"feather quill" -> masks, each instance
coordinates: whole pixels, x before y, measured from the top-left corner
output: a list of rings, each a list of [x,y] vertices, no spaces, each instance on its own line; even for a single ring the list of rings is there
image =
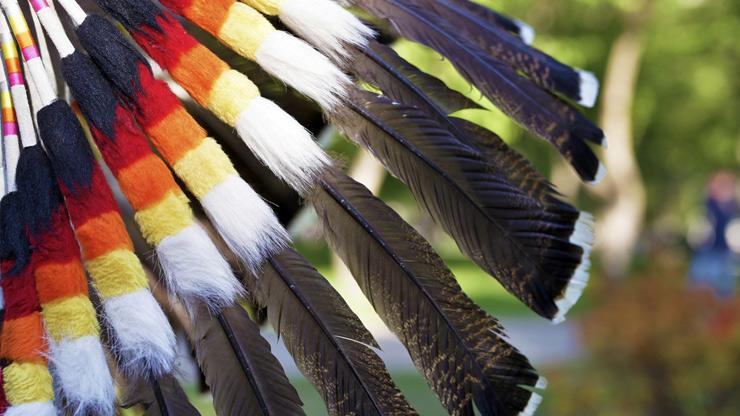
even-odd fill
[[[232,306],[212,316],[205,310],[198,312],[194,319],[194,342],[197,361],[205,375],[207,383],[212,391],[217,414],[226,415],[246,415],[281,416],[304,415],[301,401],[276,358],[271,354],[269,344],[261,336],[257,326],[240,306]]]
[[[552,143],[583,179],[592,182],[599,181],[603,168],[587,142],[602,144],[604,137],[603,132],[582,114],[560,99],[541,89],[530,80],[519,75],[507,65],[491,57],[475,45],[454,35],[455,29],[446,23],[439,21],[422,8],[400,0],[354,0],[356,4],[378,16],[389,20],[401,35],[430,47],[448,58],[466,79],[474,85],[501,110],[530,131]]]
[[[379,348],[373,337],[330,284],[304,259],[297,253],[289,249],[269,260],[257,279],[251,279],[255,287],[252,291],[261,305],[267,308],[268,319],[281,337],[302,372],[319,390],[331,415],[412,415],[416,413],[408,404],[391,379],[382,361],[371,348]]]
[[[395,175],[408,185],[420,204],[455,240],[462,251],[481,267],[496,278],[511,292],[537,313],[551,319],[558,315],[556,300],[563,297],[570,281],[585,261],[583,248],[569,242],[578,222],[578,211],[545,206],[511,183],[500,172],[507,167],[496,168],[482,158],[481,154],[461,142],[417,109],[398,105],[385,98],[366,92],[355,92],[347,110],[333,114],[337,123],[349,136],[369,149]]]
[[[336,173],[323,178],[321,188],[311,198],[320,218],[341,217],[342,221],[324,222],[325,237],[351,270],[362,290],[386,324],[403,341],[415,363],[449,412],[454,415],[473,415],[473,402],[482,415],[513,415],[524,410],[531,400],[537,401],[539,396],[521,386],[536,387],[539,378],[525,357],[504,340],[503,328],[465,296],[451,273],[431,247],[412,227],[360,185],[342,174]]]

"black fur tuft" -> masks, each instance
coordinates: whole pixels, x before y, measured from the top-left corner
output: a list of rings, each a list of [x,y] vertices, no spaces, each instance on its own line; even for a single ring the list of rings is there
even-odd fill
[[[62,202],[62,196],[57,183],[57,179],[48,158],[40,144],[35,145],[22,150],[18,164],[16,177],[17,185],[21,198],[23,223],[29,226],[29,231],[33,234],[44,232],[50,227],[53,212]]]
[[[64,101],[58,100],[40,110],[37,115],[38,120],[39,134],[51,156],[51,159],[55,162],[54,169],[62,182],[70,191],[74,193],[89,186],[92,180],[94,160],[91,150],[81,126],[69,105]],[[48,160],[44,154],[43,156],[48,165]]]
[[[76,50],[73,54],[69,55],[61,60],[61,70],[64,78],[69,85],[85,116],[94,127],[110,138],[114,138],[114,125],[116,118],[117,101],[114,93],[107,81],[101,76],[91,76],[91,74],[99,74],[99,70],[90,59]],[[82,143],[87,147],[87,143]]]
[[[22,198],[19,192],[15,191],[4,196],[0,202],[0,257],[4,260],[15,260],[14,266],[8,274],[12,275],[17,273],[25,267],[29,260],[31,252],[30,244],[24,232],[24,224]]]
[[[161,32],[161,28],[155,17],[163,12],[154,3],[148,0],[96,0],[97,4],[115,19],[119,22],[129,31],[142,31],[141,25]]]
[[[115,26],[104,18],[98,15],[89,15],[76,31],[78,38],[95,62],[110,81],[131,100],[141,91],[141,86],[138,72],[132,69],[137,67],[136,63],[145,62],[144,57],[129,43]]]

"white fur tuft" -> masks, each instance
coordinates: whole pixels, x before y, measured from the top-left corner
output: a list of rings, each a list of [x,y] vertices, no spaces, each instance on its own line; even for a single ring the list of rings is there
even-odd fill
[[[113,333],[113,349],[118,357],[121,370],[127,375],[144,376],[151,371],[156,376],[168,373],[172,370],[175,358],[175,336],[167,319],[157,302],[149,291],[144,288],[135,292],[129,293],[104,300],[103,305],[104,314]]]
[[[519,413],[519,416],[530,416],[534,415],[534,414],[541,403],[543,398],[540,394],[536,392],[532,392],[529,400],[524,410]],[[542,390],[547,387],[547,381],[544,377],[540,377],[534,387],[535,389]]]
[[[53,403],[51,402],[35,402],[31,403],[26,403],[14,406],[8,407],[3,414],[5,416],[57,416],[57,412]]]
[[[195,224],[184,229],[177,234],[166,238],[161,241],[156,250],[161,267],[169,289],[174,294],[190,305],[199,302],[204,302],[210,309],[215,310],[232,304],[242,294],[243,288],[233,274],[228,264],[204,230],[199,225]]]
[[[603,181],[603,180],[606,176],[607,172],[606,168],[603,163],[599,163],[599,166],[596,174],[593,180],[589,182],[592,185],[597,185]]]
[[[570,238],[570,243],[581,247],[583,251],[580,264],[579,264],[565,289],[564,294],[555,303],[559,311],[551,321],[556,324],[565,321],[565,316],[580,298],[589,280],[590,258],[594,236],[593,231],[594,220],[592,214],[581,212]]]
[[[236,130],[258,159],[264,163],[269,169],[301,194],[305,193],[313,184],[318,173],[328,166],[330,160],[324,152],[314,141],[310,133],[293,118],[271,101],[258,96],[250,103],[249,107],[240,114],[236,123]]]
[[[50,367],[64,398],[75,415],[82,415],[93,414],[103,416],[115,414],[115,395],[112,378],[108,367],[104,351],[99,338],[92,336],[86,336],[81,338],[64,340],[60,342],[49,341],[50,353]]]
[[[325,56],[320,53],[307,43],[283,31],[273,31],[263,42],[255,55],[257,63],[269,73],[318,103],[322,108],[330,110],[341,103],[342,99],[346,96],[347,88],[352,84],[350,78],[344,73]]]
[[[586,107],[593,107],[595,104],[599,94],[600,85],[598,80],[594,74],[590,72],[578,69],[575,70],[579,74],[580,84],[579,95],[580,97],[579,104]]]
[[[289,237],[272,210],[262,198],[239,176],[232,175],[214,188],[201,199],[202,206],[221,236],[229,247],[245,264],[252,271],[257,270],[266,258],[276,253],[288,245]]]
[[[534,41],[536,34],[535,30],[529,25],[521,20],[515,19],[514,21],[519,28],[519,35],[524,43],[530,46]]]
[[[340,59],[350,57],[346,46],[359,45],[365,45],[368,39],[374,37],[374,32],[351,13],[332,0],[283,0],[279,15],[282,21],[289,27],[320,50],[336,58]]]

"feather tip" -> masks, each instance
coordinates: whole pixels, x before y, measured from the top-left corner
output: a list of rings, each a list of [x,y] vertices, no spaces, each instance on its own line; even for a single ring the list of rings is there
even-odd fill
[[[519,414],[519,416],[533,416],[541,403],[543,399],[542,395],[536,392],[532,392],[532,394],[526,406]],[[544,390],[547,386],[547,379],[543,377],[540,377],[534,387],[534,389],[539,390]]]
[[[597,185],[601,183],[606,176],[607,172],[605,165],[603,163],[599,163],[599,166],[597,171],[594,177],[594,179],[588,182],[591,185]]]
[[[581,105],[590,108],[594,106],[599,94],[600,85],[599,81],[592,72],[576,69],[579,76],[579,94],[580,98],[578,102]]]
[[[533,27],[524,22],[517,19],[513,22],[518,26],[519,30],[519,34],[523,42],[528,45],[531,45],[534,41],[536,33]]]
[[[570,238],[571,243],[580,247],[583,252],[580,263],[573,274],[561,297],[555,301],[558,311],[552,320],[555,325],[565,321],[565,316],[570,309],[577,303],[588,283],[589,277],[590,261],[593,239],[593,228],[594,220],[592,215],[588,213],[582,212],[579,217]]]

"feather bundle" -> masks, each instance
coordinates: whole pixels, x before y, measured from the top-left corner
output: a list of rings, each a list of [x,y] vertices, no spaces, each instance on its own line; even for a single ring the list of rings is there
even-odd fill
[[[415,414],[376,353],[377,342],[326,279],[291,247],[288,235],[269,205],[241,176],[225,151],[189,112],[166,83],[156,78],[146,58],[104,16],[90,15],[74,0],[60,0],[88,57],[67,34],[55,11],[45,0],[28,1],[61,57],[58,66],[89,128],[89,138],[46,76],[53,63],[35,47],[16,0],[0,0],[15,33],[33,85],[27,92],[10,28],[0,24],[7,78],[2,95],[6,189],[13,190],[13,144],[24,143],[16,190],[0,200],[1,284],[7,301],[0,357],[10,361],[0,380],[10,406],[7,414],[114,413],[113,384],[103,348],[108,347],[129,385],[122,405],[142,407],[147,415],[198,415],[173,375],[174,334],[151,292],[112,193],[89,145],[96,147],[130,205],[144,239],[155,248],[170,297],[185,306],[187,331],[219,414],[302,415],[302,403],[257,326],[239,304],[245,285],[253,303],[262,309],[300,370],[318,390],[330,414]],[[452,114],[480,106],[401,58],[352,13],[332,0],[163,0],[163,7],[149,0],[95,0],[196,102],[234,129],[260,162],[314,207],[328,243],[349,268],[369,302],[409,352],[414,363],[448,412],[454,415],[531,415],[537,409],[545,383],[522,353],[508,343],[503,326],[472,302],[426,240],[370,191],[341,172],[304,127],[272,101],[260,96],[260,86],[216,55],[230,52],[192,37],[166,7],[205,30],[229,48],[320,105],[328,121],[375,156],[410,188],[421,208],[450,234],[464,253],[534,311],[558,323],[578,299],[588,279],[592,218],[569,205],[532,165],[494,133]],[[603,173],[590,144],[602,144],[604,134],[570,103],[592,105],[599,85],[590,74],[568,66],[529,46],[535,32],[526,24],[465,0],[355,0],[349,2],[392,24],[398,34],[431,47],[449,59],[462,75],[515,121],[555,145],[583,179],[593,182]],[[196,220],[184,190],[195,197],[233,257],[211,238],[209,225]],[[100,303],[100,316],[110,333],[103,344],[84,273],[86,268]],[[34,97],[42,146],[38,144],[26,92]],[[236,259],[247,269],[239,283],[225,258]],[[279,17],[295,36],[278,29],[263,15]],[[44,363],[45,339],[49,339],[50,368]],[[52,377],[61,396],[53,404]],[[17,115],[12,113],[12,100],[19,102]]]
[[[26,260],[20,265],[16,253],[30,253],[30,246],[23,229],[26,220],[20,194],[16,191],[5,195],[0,203],[0,220],[3,224],[1,273],[3,277],[0,283],[4,299],[3,322],[0,340],[0,358],[3,362],[2,377],[3,396],[7,402],[4,415],[32,415],[49,416],[56,415],[52,377],[48,367],[48,348],[43,327],[40,302],[37,294],[33,263]],[[8,224],[16,224],[15,230],[8,230]]]
[[[103,22],[97,23],[95,19],[91,16],[80,26],[79,32],[83,34],[81,37],[84,44],[91,44],[85,40],[92,39],[92,33],[98,34],[102,32],[99,30],[93,31],[92,27],[97,26],[99,27],[103,25]],[[120,53],[117,56],[128,56],[127,60],[135,61],[141,59],[138,55],[134,55],[132,49],[123,47],[123,44],[119,42],[112,42],[113,45],[121,45]],[[383,368],[382,363],[377,360],[373,360],[362,354],[356,355],[357,359],[362,359],[361,363],[365,363],[366,367],[368,362],[372,363],[375,371],[379,368]],[[326,381],[315,376],[312,380],[315,384],[326,387]],[[345,402],[344,396],[335,396],[335,400],[350,406],[354,405],[352,401]],[[139,105],[137,113],[143,115],[140,118],[146,119],[145,113],[147,110],[143,105]],[[119,71],[114,71],[110,70],[108,74],[120,74],[118,77],[114,76],[114,79],[123,79],[124,74]],[[380,383],[376,382],[376,386],[383,386],[386,382],[390,383],[390,378],[386,378]],[[310,267],[304,267],[299,271],[304,272],[312,270]],[[270,264],[276,261],[273,257],[269,259]],[[327,402],[331,403],[332,402],[328,395],[330,393],[327,393]],[[390,395],[386,394],[383,398],[393,397],[393,394]],[[347,361],[346,365],[353,365],[351,361]],[[140,71],[140,76],[144,71],[144,70]],[[358,377],[360,381],[364,381],[363,379]],[[318,366],[321,363],[317,363],[314,365]],[[115,48],[112,52],[116,54]],[[117,84],[124,85],[118,81]],[[145,79],[147,78],[141,77],[139,79]],[[324,288],[330,288],[328,285]],[[367,371],[364,376],[367,377]],[[141,123],[146,125],[149,123]],[[400,404],[395,405],[400,407]],[[271,303],[275,301],[270,300]],[[108,51],[111,52],[110,48]]]
[[[112,333],[116,358],[120,360],[119,366],[126,374],[140,376],[157,376],[171,371],[174,363],[174,334],[164,314],[149,290],[143,267],[133,252],[133,245],[128,235],[114,199],[101,170],[95,161],[82,129],[70,107],[64,101],[54,101],[40,110],[38,116],[40,135],[51,157],[51,162],[59,178],[61,190],[65,197],[69,212],[82,252],[86,268],[101,299],[104,315]],[[44,23],[48,24],[56,15],[46,16]],[[40,13],[49,11],[48,6],[35,10]]]
[[[118,104],[110,87],[94,65],[78,51],[62,58],[62,70],[73,94],[77,98],[82,112],[90,122],[92,133],[104,159],[115,175],[123,192],[136,211],[136,219],[147,241],[156,247],[158,258],[168,285],[177,296],[188,301],[204,301],[214,309],[234,303],[241,290],[228,265],[203,229],[195,222],[187,200],[164,163],[152,152],[144,136],[126,109]]]
[[[78,22],[77,33],[80,40],[122,99],[133,109],[134,116],[164,159],[186,186],[200,201],[206,212],[231,250],[236,253],[250,270],[256,270],[271,253],[279,252],[288,242],[288,236],[265,201],[238,175],[229,158],[187,111],[165,83],[155,78],[146,60],[128,43],[111,23],[96,15],[84,16],[84,20]]]
[[[234,127],[256,157],[266,165],[279,177],[300,193],[305,193],[329,162],[328,156],[315,144],[309,132],[274,103],[260,96],[257,86],[244,75],[234,70],[186,32],[182,26],[167,12],[161,10],[148,0],[130,0],[120,1],[98,0],[98,4],[121,23],[129,32],[137,43],[161,66],[199,103],[210,110],[229,125]],[[273,140],[278,136],[282,140]]]
[[[34,217],[29,222],[30,235],[29,240],[34,248],[34,276],[45,329],[48,335],[50,367],[59,385],[61,394],[74,412],[80,414],[92,413],[102,415],[114,415],[114,397],[113,382],[100,338],[100,329],[94,308],[89,298],[87,282],[67,210],[63,203],[50,163],[39,144],[23,150],[19,161],[18,186],[27,207],[49,194],[51,211],[34,210]],[[80,379],[79,374],[87,375]]]

